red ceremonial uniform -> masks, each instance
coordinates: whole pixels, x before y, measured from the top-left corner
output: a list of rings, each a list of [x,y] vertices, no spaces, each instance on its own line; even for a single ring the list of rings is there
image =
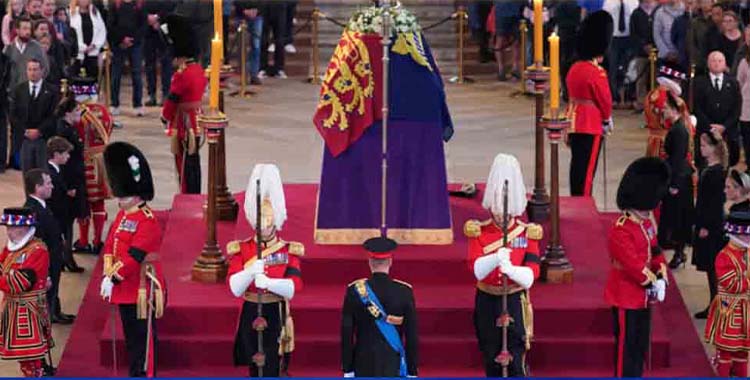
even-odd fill
[[[94,227],[94,237],[93,242],[95,246],[100,245],[105,222],[107,218],[104,201],[111,198],[111,192],[107,180],[106,170],[103,160],[103,152],[109,141],[113,126],[113,121],[110,113],[104,105],[93,103],[86,103],[81,105],[84,112],[80,121],[75,126],[83,142],[83,148],[86,184],[86,196],[92,216]],[[90,222],[89,218],[78,219],[79,227],[79,239],[76,245],[80,247],[86,247],[89,243],[89,230]]]
[[[301,264],[299,257],[304,254],[304,248],[301,243],[293,242],[287,242],[275,237],[272,241],[264,244],[262,251],[262,256],[265,261],[265,271],[268,278],[273,279],[285,278],[290,279],[294,282],[295,288],[295,293],[302,289]],[[254,239],[250,239],[243,241],[239,241],[229,242],[227,250],[229,255],[231,255],[227,278],[228,279],[234,274],[239,272],[248,267],[257,259],[257,246]],[[247,300],[257,300],[257,290],[253,282],[245,292]],[[269,292],[263,291],[265,295]]]
[[[146,271],[148,265],[152,266],[162,289],[156,289],[156,300],[163,299],[163,295],[158,294],[163,291],[165,284],[160,261],[156,253],[160,247],[161,239],[161,227],[148,206],[144,204],[126,211],[122,209],[116,217],[110,230],[104,249],[104,275],[113,279],[114,285],[110,302],[114,304],[136,304],[140,307],[145,306],[147,290]],[[164,307],[163,300],[161,305],[157,304],[157,315],[160,314],[159,309]]]
[[[190,172],[197,170],[200,174],[199,158],[196,167],[193,162],[187,163],[186,156],[197,156],[199,145],[198,138],[201,132],[197,122],[197,117],[201,112],[201,102],[207,83],[204,71],[201,65],[191,60],[184,64],[173,74],[170,87],[170,91],[164,103],[161,116],[167,124],[167,134],[172,140],[172,152],[175,156],[175,162],[181,185],[181,192],[186,193],[200,193],[200,179],[199,175],[196,184]]]
[[[566,84],[570,100],[568,112],[572,124],[570,133],[579,133],[595,135],[601,135],[603,122],[612,116],[612,99],[606,70],[593,61],[578,61],[571,66],[566,78]]]
[[[656,237],[656,227],[651,219],[642,219],[631,213],[625,212],[618,219],[610,231],[608,239],[608,248],[612,264],[605,288],[605,300],[609,305],[624,309],[642,309],[648,307],[647,287],[657,280],[659,274],[666,280],[666,261],[659,248]]]
[[[714,345],[719,349],[727,351],[745,351],[745,358],[750,350],[750,320],[748,320],[750,299],[748,298],[750,290],[750,278],[748,278],[748,250],[730,241],[717,256],[715,262],[715,268],[718,281],[718,294],[713,300],[710,307],[705,332],[705,338],[707,342]]]
[[[539,276],[539,242],[543,234],[540,226],[535,224],[526,224],[513,219],[508,229],[508,247],[512,249],[510,257],[512,264],[516,266],[525,266],[532,269],[536,280]],[[503,245],[503,230],[492,219],[476,224],[464,226],[469,237],[469,250],[467,262],[469,270],[473,272],[474,262],[480,257],[497,252]],[[488,276],[478,282],[477,286],[481,290],[494,289],[498,290],[502,283],[499,268],[495,268]],[[521,290],[519,286],[509,279],[509,288],[516,291]],[[480,228],[481,233],[474,238],[471,229]]]
[[[262,317],[267,323],[264,333],[265,366],[262,374],[267,377],[279,377],[282,373],[281,358],[288,360],[290,354],[294,349],[294,326],[289,307],[289,300],[263,289],[261,299],[258,298],[258,290],[253,282],[243,294],[244,301],[237,328],[233,359],[235,365],[250,366],[251,376],[255,377],[259,375],[258,369],[252,360],[258,351],[257,332],[253,327],[256,321],[259,300],[262,304]],[[304,256],[304,246],[296,242],[286,242],[276,237],[270,241],[262,244],[262,255],[265,265],[265,274],[270,279],[290,279],[294,284],[295,294],[302,289],[301,264],[300,257]],[[227,253],[230,257],[227,281],[235,274],[252,265],[257,259],[257,244],[253,238],[243,241],[231,241],[227,247]]]
[[[566,78],[566,83],[569,96],[568,117],[571,122],[571,129],[568,133],[568,143],[571,149],[570,180],[571,196],[591,196],[594,178],[600,150],[603,130],[603,123],[611,117],[612,109],[612,96],[610,90],[606,71],[593,60],[576,61],[571,67]]]
[[[0,289],[4,294],[4,299],[2,305],[2,318],[0,326],[0,359],[21,360],[22,370],[26,376],[41,376],[41,362],[35,362],[33,370],[37,370],[37,373],[27,372],[23,364],[43,358],[49,349],[54,346],[49,316],[47,308],[46,290],[49,262],[49,254],[45,245],[41,240],[33,238],[24,247],[12,252],[6,246],[0,255],[0,261],[2,265],[0,276]]]
[[[512,377],[526,376],[525,354],[530,348],[530,343],[533,337],[533,313],[528,292],[512,280],[508,278],[508,290],[503,289],[500,268],[495,268],[485,277],[477,282],[477,290],[475,298],[474,325],[487,377],[499,377],[502,373],[502,367],[499,361],[502,346],[501,329],[497,324],[501,317],[503,295],[507,293],[507,312],[512,322],[508,325],[507,338],[508,353],[513,358],[508,365],[508,375]],[[544,235],[541,226],[534,224],[526,224],[513,218],[508,228],[507,247],[511,249],[510,260],[512,265],[528,267],[532,270],[535,280],[539,275],[539,242]],[[483,256],[494,254],[503,246],[503,230],[490,219],[483,222],[471,220],[464,225],[464,232],[469,241],[467,264],[473,274],[475,262]]]

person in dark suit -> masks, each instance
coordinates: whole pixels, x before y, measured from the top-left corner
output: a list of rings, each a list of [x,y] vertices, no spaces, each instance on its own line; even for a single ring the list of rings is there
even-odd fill
[[[663,115],[664,122],[669,122],[671,126],[665,138],[664,143],[665,162],[669,167],[671,172],[668,195],[661,202],[660,222],[658,226],[658,240],[661,247],[674,246],[674,254],[668,265],[671,269],[675,269],[687,261],[684,248],[689,241],[692,233],[693,196],[692,170],[689,152],[691,137],[689,132],[685,125],[678,98],[668,90]]]
[[[62,234],[52,213],[47,207],[47,201],[51,198],[53,187],[51,176],[43,169],[35,168],[24,173],[24,186],[27,197],[23,207],[29,208],[34,212],[37,223],[35,236],[43,241],[47,247],[50,254],[49,267],[49,275],[51,282],[51,286],[47,291],[47,299],[50,315],[51,323],[70,324],[75,320],[75,315],[68,315],[61,312],[58,294],[59,290],[60,273],[62,265]]]
[[[729,150],[729,167],[735,166],[739,162],[740,150],[740,138],[739,119],[742,101],[739,84],[736,79],[726,74],[727,66],[724,54],[718,51],[712,51],[708,57],[708,75],[696,78],[695,87],[695,114],[698,120],[696,135],[717,131],[722,134]],[[695,160],[697,168],[703,168],[706,162],[700,154],[699,144],[695,144]]]
[[[8,164],[8,141],[9,132],[7,120],[7,113],[8,109],[7,98],[7,86],[10,75],[10,66],[9,61],[4,54],[0,54],[0,173],[4,172]]]
[[[69,225],[72,229],[73,218],[72,216],[74,204],[73,201],[77,191],[75,187],[68,187],[63,171],[70,158],[70,154],[73,149],[73,145],[64,138],[58,136],[54,136],[47,142],[48,162],[47,170],[52,180],[53,188],[51,197],[48,202],[49,208],[58,223],[64,241],[63,248],[63,267],[73,272],[79,273],[83,271],[75,262],[70,251],[71,248],[70,241],[71,236],[68,235]]]
[[[55,123],[53,112],[58,101],[58,87],[44,81],[41,63],[34,59],[30,59],[26,65],[28,80],[21,83],[14,88],[11,95],[9,111],[11,123],[14,129],[24,131],[24,136],[20,152],[21,169],[25,171],[36,168],[46,168],[47,159],[46,150],[46,140],[55,134]]]
[[[342,367],[345,377],[396,377],[417,376],[418,344],[416,310],[412,287],[407,283],[390,278],[388,274],[392,263],[391,248],[384,244],[365,244],[370,254],[369,264],[372,274],[369,278],[355,281],[348,286],[344,299],[341,332]],[[384,334],[390,335],[393,339],[386,340]],[[386,239],[372,239],[381,242]],[[404,336],[405,346],[401,343]]]
[[[91,213],[87,199],[84,158],[83,151],[83,141],[75,126],[81,119],[81,112],[78,108],[78,104],[71,92],[63,98],[55,110],[55,116],[57,120],[56,134],[70,143],[72,147],[69,160],[62,168],[62,175],[66,186],[69,191],[73,191],[73,195],[70,201],[70,218],[62,230],[65,237],[64,262],[63,269],[78,273],[83,272],[83,268],[78,266],[73,256],[73,224],[75,219],[88,217]]]
[[[725,168],[727,152],[725,144],[719,135],[703,134],[700,138],[700,149],[707,162],[707,166],[702,172],[699,180],[696,207],[692,263],[698,271],[706,273],[710,298],[705,309],[693,315],[697,319],[704,319],[708,317],[709,307],[718,291],[718,282],[714,265],[717,256],[726,243],[725,234],[723,229],[725,218],[724,205],[727,198],[725,194],[730,194],[736,184],[743,188],[743,182],[750,186],[750,179],[747,174],[732,170],[727,178]],[[730,190],[725,193],[725,188]]]

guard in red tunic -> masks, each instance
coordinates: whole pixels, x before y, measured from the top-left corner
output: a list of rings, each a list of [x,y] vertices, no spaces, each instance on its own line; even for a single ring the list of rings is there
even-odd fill
[[[750,213],[746,211],[735,211],[730,214],[725,224],[725,230],[729,237],[729,242],[717,256],[715,262],[716,275],[718,279],[718,294],[713,300],[710,306],[705,332],[705,340],[716,347],[717,365],[717,373],[719,377],[735,377],[744,378],[748,377],[748,354],[750,350],[750,321],[748,317],[750,310],[750,276],[749,265],[750,259],[748,251],[750,247]]]
[[[89,217],[78,218],[79,236],[73,247],[76,252],[88,252],[98,254],[103,246],[102,236],[107,216],[104,201],[111,198],[111,193],[106,180],[107,176],[103,161],[103,152],[109,141],[113,128],[113,119],[105,105],[97,103],[98,95],[98,89],[94,78],[81,77],[73,79],[70,89],[79,103],[79,107],[82,112],[80,121],[75,125],[83,144],[83,148],[86,182],[85,186]],[[90,245],[90,227],[93,221],[93,238]]]
[[[612,264],[605,287],[604,299],[613,308],[614,330],[616,352],[615,377],[641,377],[650,337],[651,317],[650,301],[664,301],[667,283],[667,272],[666,263],[657,242],[657,233],[652,211],[666,194],[669,180],[669,169],[659,158],[645,157],[631,163],[622,177],[617,194],[617,204],[622,213],[610,230],[608,238],[608,248]]]
[[[682,83],[686,78],[685,74],[680,71],[676,68],[670,65],[664,65],[659,68],[657,80],[658,86],[649,92],[644,101],[644,115],[646,123],[646,127],[649,133],[647,143],[646,156],[653,157],[666,158],[663,145],[667,133],[671,127],[671,121],[664,119],[663,114],[666,104],[666,97],[668,92],[672,93],[680,104],[681,112],[686,123],[691,118],[686,103],[682,99]],[[695,123],[693,122],[686,126],[694,134]],[[693,151],[690,151],[691,157]]]
[[[52,333],[46,298],[46,286],[48,278],[49,254],[44,243],[35,237],[35,222],[32,210],[25,208],[6,208],[0,218],[0,225],[7,226],[8,243],[0,255],[0,289],[3,293],[2,316],[0,326],[0,359],[19,361],[21,372],[26,377],[40,377],[44,376],[43,360],[53,346]]]
[[[568,116],[573,125],[567,135],[571,153],[570,171],[569,173],[571,196],[591,196],[594,178],[604,134],[608,134],[613,129],[612,116],[612,97],[606,70],[600,65],[608,49],[613,30],[613,22],[611,17],[606,11],[597,11],[588,16],[580,27],[577,45],[579,61],[573,64],[567,74],[566,81],[569,97]]]
[[[463,229],[469,241],[468,266],[477,279],[474,318],[474,323],[487,377],[502,377],[503,361],[507,360],[508,376],[513,377],[527,376],[528,372],[525,361],[525,356],[533,336],[532,313],[529,290],[539,275],[539,243],[543,236],[542,227],[536,224],[528,224],[519,220],[526,208],[527,199],[521,169],[515,157],[499,153],[493,164],[484,194],[483,207],[490,212],[491,218],[484,221],[468,220]],[[503,187],[506,180],[508,182],[507,239],[504,239],[503,228]],[[501,324],[504,320],[508,322],[508,355],[502,355],[502,331]],[[507,294],[507,310],[511,319],[502,318],[502,296]],[[503,287],[503,277],[508,277],[508,288]]]
[[[162,316],[165,307],[166,291],[164,279],[157,252],[161,244],[161,227],[146,202],[153,199],[154,189],[150,167],[145,157],[136,147],[124,142],[116,142],[108,145],[104,153],[104,157],[110,186],[120,209],[110,229],[104,248],[103,278],[101,284],[100,293],[104,300],[118,306],[124,332],[128,354],[130,377],[154,376],[156,357],[156,327],[154,321]]]
[[[167,30],[165,34],[171,42],[174,50],[174,63],[177,69],[172,77],[170,91],[166,98],[162,110],[161,118],[166,127],[166,134],[171,138],[171,148],[175,158],[176,169],[182,193],[199,194],[201,190],[201,175],[199,151],[201,131],[197,122],[197,117],[201,112],[201,100],[205,90],[207,82],[202,66],[196,62],[197,45],[192,26],[186,18],[176,15],[170,15],[167,19],[165,25]]]
[[[302,287],[301,258],[304,254],[304,247],[301,243],[284,241],[277,236],[287,217],[283,188],[278,168],[271,164],[257,164],[253,170],[246,193],[245,204],[245,213],[249,223],[255,229],[260,228],[260,245],[262,260],[257,260],[258,246],[257,235],[244,241],[231,241],[226,248],[229,257],[228,284],[233,295],[244,300],[238,324],[234,348],[234,365],[250,366],[250,377],[259,377],[259,363],[263,362],[262,377],[279,377],[281,367],[288,367],[288,363],[281,363],[282,358],[288,361],[294,346],[293,322],[289,313],[289,302]],[[261,225],[257,227],[257,180],[260,180],[261,210]],[[258,351],[258,330],[262,326],[263,356]],[[262,303],[262,317],[264,321],[258,320],[258,303]]]

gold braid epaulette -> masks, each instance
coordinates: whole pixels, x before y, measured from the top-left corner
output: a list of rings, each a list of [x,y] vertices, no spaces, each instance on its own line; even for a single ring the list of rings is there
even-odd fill
[[[241,249],[240,242],[239,240],[234,240],[229,242],[228,242],[226,247],[227,255],[228,256],[232,256],[237,254],[240,253]]]
[[[544,235],[544,231],[542,226],[538,224],[534,223],[523,223],[519,221],[519,224],[526,228],[526,238],[533,240],[541,240]]]
[[[301,257],[304,256],[305,252],[305,248],[303,244],[302,243],[290,241],[291,242],[288,242],[289,246],[288,250],[289,254]]]
[[[491,219],[486,220],[484,221],[480,221],[475,219],[471,219],[466,221],[464,225],[464,232],[465,236],[471,238],[475,238],[481,236],[481,229],[482,227],[491,223]]]

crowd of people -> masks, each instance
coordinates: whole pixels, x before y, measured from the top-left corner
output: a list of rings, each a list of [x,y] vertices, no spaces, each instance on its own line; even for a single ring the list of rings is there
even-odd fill
[[[0,58],[0,136],[10,136],[10,148],[7,138],[0,138],[0,173],[7,168],[24,169],[24,157],[37,159],[31,167],[37,167],[46,160],[43,145],[51,136],[45,128],[30,128],[23,114],[29,104],[21,93],[19,85],[29,86],[28,94],[38,85],[40,95],[46,99],[35,104],[29,117],[47,117],[43,120],[30,120],[31,124],[49,125],[62,79],[90,78],[103,84],[105,47],[111,51],[111,85],[109,99],[111,115],[118,116],[121,111],[120,95],[123,75],[129,70],[131,77],[133,115],[144,116],[148,107],[161,106],[168,95],[174,67],[172,47],[164,31],[164,20],[171,14],[179,14],[189,19],[196,35],[198,52],[196,59],[204,68],[208,65],[213,27],[213,8],[199,1],[169,0],[9,0],[4,2],[1,29],[3,54]],[[287,78],[284,68],[285,54],[295,52],[292,31],[297,1],[268,1],[234,0],[224,2],[224,35],[225,41],[240,22],[247,22],[249,36],[247,70],[251,84],[260,85],[265,77]],[[28,154],[21,152],[25,140],[36,141],[36,133],[26,134],[29,129],[39,129],[41,140],[35,143],[39,148],[26,149]],[[28,61],[37,62],[38,74],[29,74]],[[144,99],[143,73],[146,77],[146,95]],[[229,43],[224,43],[225,49],[229,49]],[[228,50],[223,57],[228,60]]]

